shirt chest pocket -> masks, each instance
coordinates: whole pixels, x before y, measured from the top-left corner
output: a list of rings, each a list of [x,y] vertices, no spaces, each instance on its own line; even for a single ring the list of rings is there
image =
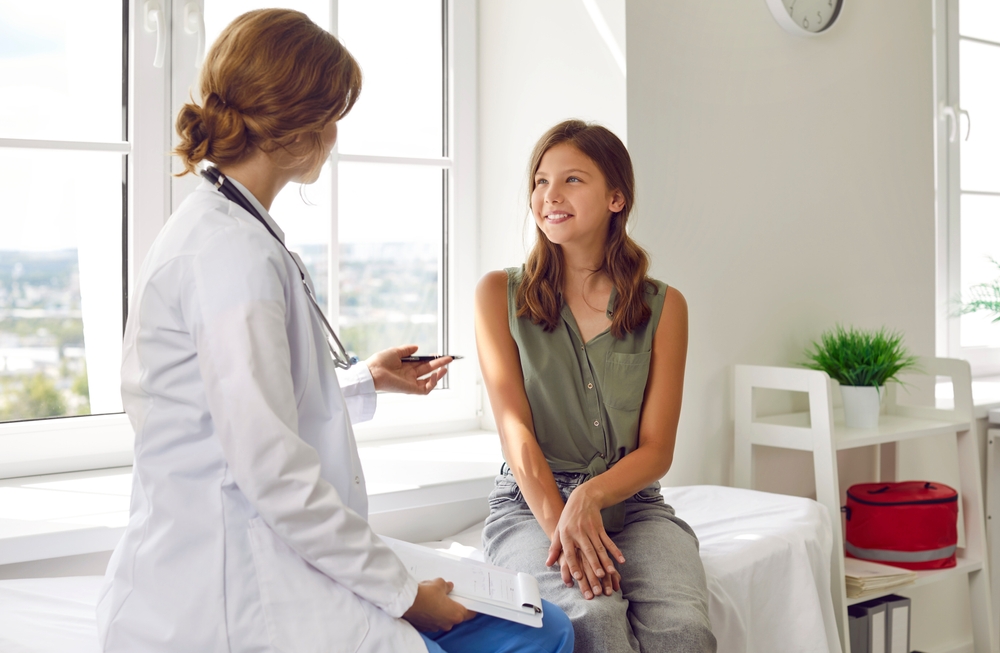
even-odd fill
[[[625,353],[609,352],[606,359],[602,390],[604,401],[607,407],[625,411],[636,411],[640,409],[642,402],[649,370],[650,358],[650,352],[636,353]]]

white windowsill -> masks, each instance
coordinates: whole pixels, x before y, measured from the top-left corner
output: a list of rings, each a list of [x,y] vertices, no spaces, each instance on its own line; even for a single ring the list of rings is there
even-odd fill
[[[478,431],[439,436],[359,444],[369,495],[369,517],[376,531],[399,537],[423,532],[437,518],[437,528],[460,530],[486,514],[486,500],[502,461],[497,433]],[[0,565],[112,550],[123,533],[128,520],[131,479],[131,467],[118,468],[0,480]],[[416,518],[408,521],[402,517],[412,513]]]
[[[972,379],[972,389],[974,408],[974,418],[979,419],[985,419],[991,409],[1000,408],[1000,376],[991,376],[989,377],[980,377]],[[935,391],[937,408],[953,408],[953,391],[951,381],[936,383]]]

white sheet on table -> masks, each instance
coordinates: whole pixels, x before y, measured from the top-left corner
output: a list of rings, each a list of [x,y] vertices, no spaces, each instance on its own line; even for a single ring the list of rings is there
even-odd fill
[[[807,499],[715,486],[663,488],[664,498],[697,533],[710,591],[710,615],[721,653],[841,653],[829,584],[832,538],[829,515],[818,503]],[[98,650],[94,608],[102,577],[80,577],[0,581],[0,650],[4,653],[92,653]],[[443,542],[432,545],[482,560],[481,523]]]
[[[828,511],[819,504],[809,499],[717,486],[693,486],[662,489],[665,501],[674,507],[678,516],[690,524],[698,536],[710,592],[710,615],[721,652],[774,653],[841,653],[830,585],[832,533]]]

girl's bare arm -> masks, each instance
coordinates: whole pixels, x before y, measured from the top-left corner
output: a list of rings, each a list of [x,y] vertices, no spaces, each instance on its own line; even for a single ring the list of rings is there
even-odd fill
[[[537,442],[533,429],[530,407],[525,393],[517,346],[511,335],[508,323],[507,298],[507,274],[503,271],[495,271],[484,276],[477,287],[475,306],[475,331],[480,365],[497,426],[505,459],[513,474],[525,499],[545,533],[551,538],[564,504],[548,464]]]

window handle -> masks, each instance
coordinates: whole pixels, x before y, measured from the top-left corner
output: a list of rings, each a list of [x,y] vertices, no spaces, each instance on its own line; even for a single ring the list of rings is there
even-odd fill
[[[185,5],[184,12],[184,30],[186,34],[193,35],[197,35],[198,40],[198,44],[194,62],[195,68],[199,68],[204,58],[205,48],[205,31],[204,15],[199,2],[189,2]]]
[[[953,107],[942,102],[939,106],[939,117],[948,121],[949,128],[948,137],[948,142],[954,142],[957,134],[957,115],[955,110]]]
[[[967,130],[964,140],[968,141],[971,131],[971,118],[969,112],[959,107],[948,105],[942,102],[939,106],[939,115],[940,119],[947,119],[949,122],[949,131],[948,142],[955,142],[960,126],[960,120],[961,116],[965,116],[967,123]]]
[[[958,112],[959,116],[965,116],[967,123],[967,129],[966,134],[964,140],[968,142],[971,131],[971,117],[968,111],[960,108],[959,107]]]
[[[144,25],[145,31],[151,33],[156,32],[156,48],[153,63],[154,68],[163,68],[165,53],[167,43],[166,32],[167,27],[165,23],[163,11],[158,0],[147,0],[144,5],[143,11],[144,15]]]

